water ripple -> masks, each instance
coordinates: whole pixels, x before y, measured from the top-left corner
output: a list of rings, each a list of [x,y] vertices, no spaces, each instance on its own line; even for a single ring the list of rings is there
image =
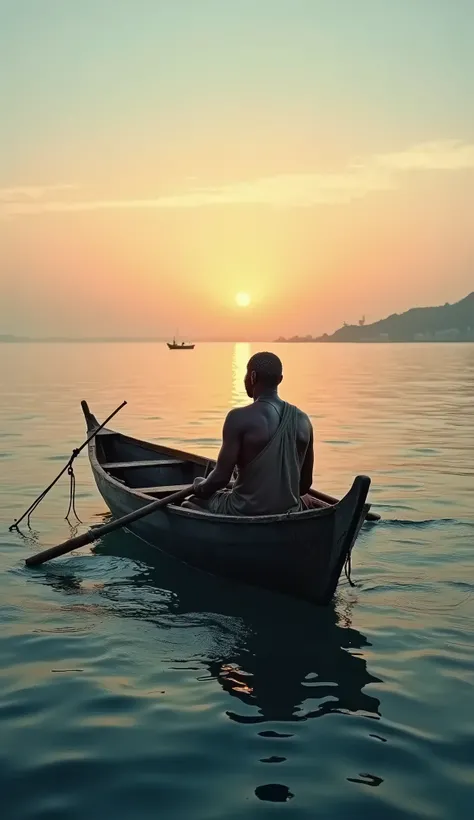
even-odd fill
[[[0,473],[2,543],[0,551],[0,727],[0,780],[3,815],[10,820],[78,820],[87,817],[241,820],[283,811],[298,819],[363,817],[372,820],[465,818],[472,813],[474,597],[472,482],[474,363],[472,346],[363,346],[279,346],[285,365],[285,396],[308,410],[315,427],[317,484],[340,498],[358,472],[372,475],[371,501],[384,518],[378,526],[365,525],[353,553],[354,588],[342,582],[332,607],[321,610],[204,575],[151,551],[126,533],[113,534],[96,545],[33,571],[24,569],[23,558],[33,550],[65,540],[72,533],[64,519],[68,497],[67,482],[57,485],[35,514],[31,530],[8,534],[7,527],[51,480],[52,462],[62,463],[85,436],[78,401],[85,396],[100,418],[121,402],[125,383],[129,403],[116,422],[126,433],[215,456],[219,446],[223,418],[228,408],[247,401],[241,379],[252,345],[199,345],[190,359],[176,362],[158,345],[49,346],[46,359],[31,346],[0,352],[12,378],[0,401],[0,424],[5,468]],[[104,519],[105,509],[93,486],[85,455],[76,462],[79,512],[86,526]],[[150,380],[150,361],[160,377]]]

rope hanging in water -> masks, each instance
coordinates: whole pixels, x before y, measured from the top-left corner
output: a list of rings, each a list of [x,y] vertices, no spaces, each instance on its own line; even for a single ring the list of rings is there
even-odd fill
[[[352,566],[351,555],[352,557],[352,548],[351,548],[346,558],[344,566],[344,570],[346,578],[348,582],[351,587],[355,587],[356,585],[352,580],[351,574]]]
[[[105,421],[92,432],[79,448],[74,449],[67,463],[54,480],[50,484],[35,500],[19,519],[15,519],[14,523],[9,527],[9,531],[18,530],[20,524],[26,517],[29,528],[31,516],[41,502],[64,474],[67,472],[70,477],[70,487],[69,506],[66,517],[67,521],[71,510],[81,524],[75,508],[75,492],[76,480],[73,467],[73,462],[81,452],[89,443],[128,402],[123,401],[121,405],[108,416]]]
[[[75,499],[76,479],[72,462],[71,462],[68,468],[68,475],[70,476],[70,480],[69,505],[65,518],[69,523],[69,516],[72,510],[78,523],[82,523],[82,522],[77,513],[75,506]]]

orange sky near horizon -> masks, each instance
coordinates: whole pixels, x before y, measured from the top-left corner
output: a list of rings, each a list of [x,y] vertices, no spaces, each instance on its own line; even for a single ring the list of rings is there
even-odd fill
[[[474,62],[465,30],[470,4],[461,1],[456,9],[422,0],[411,9],[381,9],[373,0],[363,0],[356,18],[346,0],[338,0],[348,13],[343,17],[321,0],[244,3],[240,11],[206,0],[197,8],[185,0],[176,0],[176,8],[142,0],[139,15],[133,2],[124,2],[112,26],[106,25],[114,6],[111,0],[72,0],[63,9],[46,0],[40,9],[31,5],[28,16],[19,3],[0,9],[0,45],[13,70],[0,79],[0,95],[8,109],[0,169],[0,332],[22,335],[124,336],[167,336],[179,329],[184,337],[264,340],[283,335],[332,332],[344,322],[372,321],[413,306],[457,301],[474,288],[474,121],[467,108],[474,91]],[[251,305],[239,308],[234,298],[239,291],[250,294]],[[265,20],[271,6],[271,33]]]

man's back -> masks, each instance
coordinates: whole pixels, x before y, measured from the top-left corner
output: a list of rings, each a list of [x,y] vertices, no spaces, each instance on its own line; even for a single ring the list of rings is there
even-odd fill
[[[308,492],[312,482],[313,456],[313,433],[309,418],[297,408],[281,400],[278,395],[278,386],[282,379],[282,367],[280,359],[272,353],[254,354],[248,363],[245,384],[248,395],[253,399],[253,404],[230,411],[225,420],[222,445],[215,468],[205,480],[195,480],[195,491],[198,499],[208,500],[207,507],[211,512],[233,515],[271,515],[302,509],[301,497]],[[225,489],[236,467],[237,477],[230,491]]]
[[[268,444],[275,434],[281,421],[284,402],[277,396],[268,399],[264,398],[258,399],[250,405],[230,411],[235,415],[235,420],[240,432],[241,442],[237,462],[237,467],[244,467],[251,463]],[[303,464],[306,452],[311,440],[312,427],[307,415],[298,409],[296,438],[295,444],[300,464]]]
[[[237,475],[231,490],[216,495],[210,500],[209,509],[215,513],[231,515],[272,515],[301,509],[301,472],[310,437],[301,412],[295,406],[273,399],[258,400],[250,407],[237,409],[228,416],[225,427],[227,440],[236,442],[236,459]]]

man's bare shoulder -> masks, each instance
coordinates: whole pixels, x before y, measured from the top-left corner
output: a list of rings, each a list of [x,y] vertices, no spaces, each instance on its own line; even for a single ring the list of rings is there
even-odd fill
[[[305,429],[312,430],[312,424],[310,418],[307,413],[298,408],[298,422],[301,427]]]
[[[245,406],[231,409],[227,414],[225,424],[232,428],[237,428],[244,424],[249,417],[252,411],[253,403]]]

